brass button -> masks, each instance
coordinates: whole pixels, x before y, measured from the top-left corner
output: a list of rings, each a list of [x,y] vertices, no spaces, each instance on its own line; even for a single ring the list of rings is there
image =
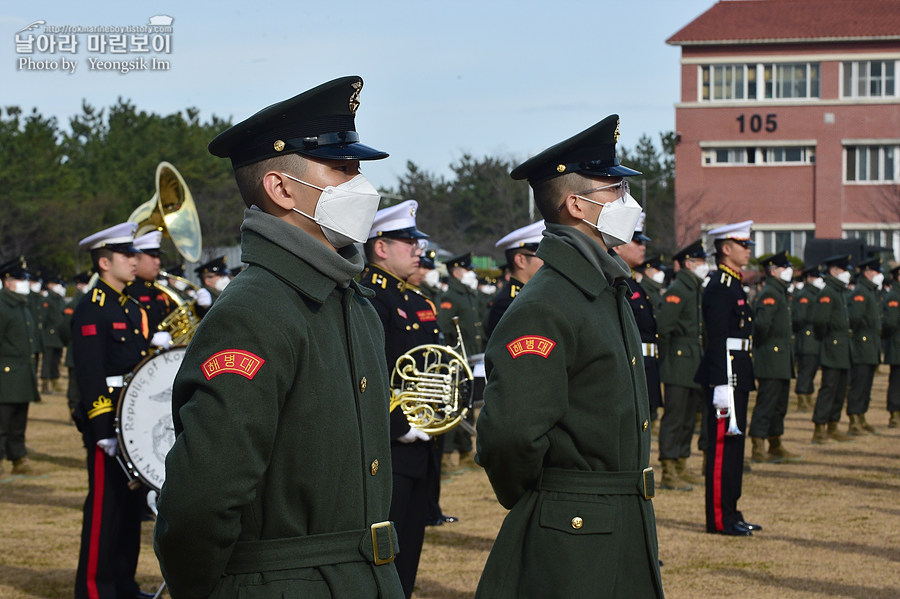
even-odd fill
[[[648,429],[649,424],[648,420],[645,420],[642,425],[642,430],[645,431]]]
[[[406,329],[407,331],[411,330],[411,326],[410,325],[406,325]]]
[[[835,338],[835,340],[833,340],[833,344],[836,345],[838,344],[838,342]]]
[[[142,356],[146,356],[147,352],[144,350],[142,350],[141,353]]]
[[[371,464],[370,469],[372,477],[373,475],[374,477],[377,473],[379,468],[379,462],[376,458]]]
[[[583,518],[577,516],[571,519],[571,525],[575,530],[582,528],[583,524]]]
[[[682,350],[678,349],[680,350],[677,350],[676,354],[677,356],[681,356],[682,354]]]
[[[11,367],[8,366],[4,367],[4,372],[10,372],[10,368]]]
[[[134,329],[134,333],[137,335],[141,333],[140,332],[138,329]]]
[[[862,339],[864,342],[867,341],[867,337],[865,336],[863,336]]]
[[[420,328],[418,323],[413,323],[412,327],[414,330],[418,330]]]
[[[360,384],[360,392],[365,392],[367,385],[367,379],[365,376],[361,379]]]
[[[779,349],[776,345],[774,348],[774,352],[776,353],[779,352]]]
[[[636,366],[636,359],[633,355],[631,363],[633,367],[635,364]]]
[[[807,336],[811,335],[811,331],[807,330],[806,333]]]

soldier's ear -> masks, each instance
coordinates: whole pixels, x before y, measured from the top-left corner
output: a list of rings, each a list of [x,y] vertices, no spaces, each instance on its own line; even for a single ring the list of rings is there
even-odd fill
[[[291,181],[279,171],[275,170],[267,171],[263,177],[262,184],[266,195],[271,202],[283,210],[288,211],[296,206],[296,199],[291,190]]]

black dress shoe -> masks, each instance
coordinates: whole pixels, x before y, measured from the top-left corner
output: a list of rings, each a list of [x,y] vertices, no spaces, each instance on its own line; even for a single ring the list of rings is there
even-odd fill
[[[438,517],[434,518],[430,518],[426,520],[426,526],[438,526],[443,525],[444,521],[441,517]]]
[[[441,514],[440,519],[444,522],[450,523],[454,523],[459,521],[459,518],[452,516]]]
[[[752,536],[752,532],[750,530],[738,525],[739,524],[735,524],[730,526],[726,526],[723,530],[717,532],[720,534],[732,536]]]
[[[737,525],[742,527],[750,531],[762,531],[763,527],[758,524],[749,523],[742,520],[738,522],[737,521]]]
[[[152,599],[155,597],[155,593],[148,592],[140,590],[139,590],[135,596],[135,599]]]

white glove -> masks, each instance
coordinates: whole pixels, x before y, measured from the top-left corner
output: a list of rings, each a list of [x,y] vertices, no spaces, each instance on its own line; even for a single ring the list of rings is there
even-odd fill
[[[412,443],[416,441],[429,441],[431,438],[431,436],[425,433],[414,427],[410,427],[409,431],[405,434],[397,438],[397,441],[407,444]]]
[[[118,446],[118,440],[115,438],[107,438],[96,441],[97,446],[101,448],[109,457],[113,457],[116,455]]]
[[[207,289],[202,288],[197,291],[196,299],[197,305],[201,307],[206,308],[210,307],[212,303],[212,299],[211,295]]]
[[[713,398],[713,407],[717,409],[728,409],[729,405],[729,385],[718,385],[714,387]]]
[[[172,340],[170,333],[163,331],[159,331],[154,333],[152,337],[150,342],[152,346],[159,347],[163,349],[167,349],[171,346]]]

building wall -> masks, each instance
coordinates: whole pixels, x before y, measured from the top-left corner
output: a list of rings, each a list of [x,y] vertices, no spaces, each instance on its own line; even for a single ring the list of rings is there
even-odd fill
[[[699,235],[700,231],[723,223],[752,219],[758,229],[805,231],[820,238],[841,238],[846,230],[875,228],[900,229],[900,198],[897,193],[898,181],[875,183],[845,182],[845,147],[853,143],[886,142],[900,143],[900,61],[895,76],[893,98],[841,98],[843,60],[900,60],[900,43],[856,42],[840,44],[737,45],[724,47],[682,46],[682,100],[676,107],[676,134],[680,136],[676,148],[676,236],[685,244]],[[819,62],[820,97],[805,99],[700,101],[700,65],[778,63]],[[803,164],[704,165],[704,153],[724,148],[780,148],[786,146],[811,147],[815,159]],[[893,171],[898,172],[896,151]]]

